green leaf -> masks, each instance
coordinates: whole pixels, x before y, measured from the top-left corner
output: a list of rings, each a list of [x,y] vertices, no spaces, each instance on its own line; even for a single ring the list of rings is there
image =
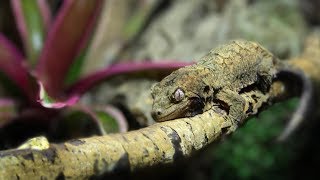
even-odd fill
[[[96,111],[96,114],[99,120],[102,124],[103,128],[104,129],[106,133],[115,133],[119,132],[119,126],[117,121],[111,116],[107,113],[103,111]]]
[[[46,29],[45,24],[46,26],[45,19],[44,19],[46,15],[41,10],[40,4],[35,0],[29,1],[31,0],[13,0],[12,5],[17,24],[18,28],[24,44],[25,51],[30,62],[30,64],[35,65],[37,61],[39,55],[43,46],[44,38]],[[46,5],[43,2],[42,5]]]
[[[67,73],[66,78],[64,83],[68,86],[75,82],[79,77],[82,69],[82,67],[85,57],[87,50],[86,48],[85,50],[83,50],[73,63],[70,68],[68,72]]]

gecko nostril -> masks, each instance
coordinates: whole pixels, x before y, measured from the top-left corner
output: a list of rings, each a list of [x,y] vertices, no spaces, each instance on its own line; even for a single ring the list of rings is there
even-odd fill
[[[161,110],[156,110],[151,113],[151,114],[154,119],[158,119],[156,118],[158,117],[162,114]]]

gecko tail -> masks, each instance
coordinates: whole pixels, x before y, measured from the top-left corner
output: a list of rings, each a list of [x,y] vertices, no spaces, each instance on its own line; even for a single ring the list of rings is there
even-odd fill
[[[300,101],[298,107],[295,111],[284,129],[281,133],[276,139],[278,142],[282,142],[286,141],[289,137],[297,131],[304,121],[305,120],[311,117],[311,112],[314,106],[314,101],[313,97],[314,93],[314,89],[312,81],[306,74],[298,70],[289,69],[285,69],[278,73],[284,73],[286,77],[290,76],[289,80],[290,79],[294,80],[288,83],[292,85],[292,82],[297,82],[295,85],[298,90],[299,90],[298,94],[300,94]]]

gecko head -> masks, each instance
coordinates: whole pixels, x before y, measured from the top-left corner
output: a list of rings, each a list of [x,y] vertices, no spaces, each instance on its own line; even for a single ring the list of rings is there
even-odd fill
[[[153,104],[151,113],[153,118],[157,121],[163,121],[175,119],[177,118],[193,116],[202,112],[204,105],[202,99],[198,93],[197,93],[200,86],[198,82],[203,82],[198,79],[199,78],[195,72],[190,70],[186,71],[187,70],[183,68],[174,72],[165,78],[161,81],[155,84],[151,89],[151,94],[153,98]]]

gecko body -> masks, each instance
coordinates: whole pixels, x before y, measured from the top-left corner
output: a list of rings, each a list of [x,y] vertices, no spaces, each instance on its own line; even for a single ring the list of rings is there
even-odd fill
[[[247,113],[252,111],[246,100],[242,94],[250,91],[258,92],[267,95],[272,82],[283,69],[287,69],[284,64],[267,50],[257,43],[243,40],[237,40],[212,50],[206,55],[199,60],[196,64],[179,69],[175,71],[161,81],[157,83],[152,87],[151,92],[153,98],[152,117],[157,121],[165,121],[185,117],[191,117],[213,108],[213,107],[221,109],[225,113],[232,123],[237,125],[250,114]],[[305,111],[302,107],[299,111]],[[290,74],[289,70],[284,71]],[[297,73],[291,73],[298,76]]]
[[[152,89],[152,95],[154,99],[152,115],[156,121],[164,121],[184,117],[191,117],[204,112],[214,106],[218,106],[228,114],[232,118],[235,123],[239,122],[243,118],[245,110],[245,99],[239,94],[243,91],[245,91],[251,87],[257,88],[266,93],[276,73],[277,61],[273,55],[256,43],[247,41],[234,41],[229,44],[222,46],[210,51],[207,55],[201,58],[199,62],[193,65],[182,68],[174,72],[155,85]]]

